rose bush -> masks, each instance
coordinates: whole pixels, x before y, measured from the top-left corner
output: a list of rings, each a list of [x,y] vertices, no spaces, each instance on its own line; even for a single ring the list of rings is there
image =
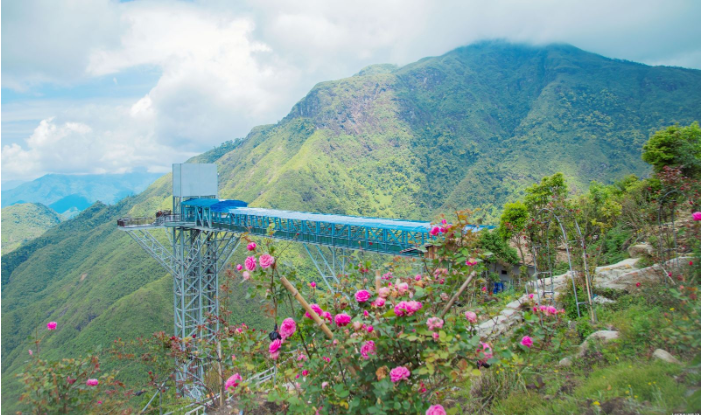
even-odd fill
[[[258,389],[266,389],[268,399],[286,406],[289,413],[443,413],[442,402],[449,392],[451,385],[479,375],[483,367],[511,357],[511,349],[495,350],[476,333],[477,314],[466,308],[469,298],[480,292],[481,279],[475,278],[464,293],[451,304],[450,299],[473,272],[483,272],[485,264],[475,259],[483,256],[474,234],[463,230],[468,224],[468,214],[459,214],[455,223],[438,226],[435,236],[434,259],[423,259],[424,272],[420,274],[401,269],[400,265],[391,265],[390,269],[377,270],[380,279],[369,278],[371,264],[365,263],[350,267],[333,292],[301,283],[294,284],[315,316],[304,309],[282,283],[282,279],[298,281],[295,270],[284,269],[275,259],[274,245],[269,242],[258,245],[250,262],[263,258],[272,265],[251,271],[251,293],[266,298],[281,325],[267,342],[240,341],[238,335],[222,338],[228,353],[249,358],[236,360],[225,376],[242,373],[247,367],[262,370],[274,364],[278,370],[276,386],[259,387],[245,378],[233,392],[244,407],[252,403]],[[332,334],[327,336],[314,317],[319,317]],[[284,303],[290,314],[279,316]]]

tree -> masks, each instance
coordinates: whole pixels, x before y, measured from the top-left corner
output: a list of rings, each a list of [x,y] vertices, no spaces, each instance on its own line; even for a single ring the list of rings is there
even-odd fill
[[[681,167],[683,173],[688,177],[699,178],[701,174],[701,130],[698,122],[693,122],[689,127],[681,127],[677,124],[666,129],[656,132],[648,141],[643,148],[642,159],[653,166],[656,173],[661,172],[665,166],[674,167]]]
[[[520,201],[512,203],[507,203],[504,207],[504,211],[501,216],[498,231],[499,236],[505,241],[512,240],[519,250],[522,264],[525,264],[525,257],[522,248],[522,238],[528,218],[528,210],[525,204]]]

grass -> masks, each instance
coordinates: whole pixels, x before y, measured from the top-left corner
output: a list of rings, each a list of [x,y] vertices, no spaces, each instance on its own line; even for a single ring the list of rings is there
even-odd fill
[[[650,287],[633,294],[616,293],[617,302],[607,306],[597,306],[598,323],[589,327],[593,330],[609,328],[619,331],[619,339],[611,343],[591,345],[583,358],[575,359],[570,367],[561,367],[557,363],[561,358],[572,355],[583,339],[563,327],[557,337],[562,336],[561,350],[532,351],[525,357],[530,359],[530,366],[522,368],[512,362],[495,366],[484,372],[480,383],[465,385],[457,395],[461,413],[514,414],[589,414],[608,413],[669,414],[675,412],[698,412],[701,406],[701,383],[700,348],[696,345],[673,344],[671,339],[686,339],[673,334],[670,323],[663,316],[663,311],[669,311],[673,320],[677,313],[684,314],[686,309],[674,311],[671,298],[661,292],[658,287]],[[667,363],[650,357],[656,348],[663,348],[675,354],[683,363],[679,364]],[[695,321],[690,329],[697,329]]]

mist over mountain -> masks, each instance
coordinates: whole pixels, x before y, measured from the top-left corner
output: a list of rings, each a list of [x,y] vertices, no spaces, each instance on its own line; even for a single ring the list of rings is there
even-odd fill
[[[650,66],[605,58],[564,44],[539,47],[485,41],[404,66],[374,65],[349,78],[319,83],[279,123],[256,127],[243,139],[231,141],[190,161],[218,163],[221,197],[244,200],[252,206],[331,213],[429,220],[436,214],[462,208],[481,208],[484,222],[495,221],[504,204],[520,196],[520,189],[548,174],[563,171],[574,190],[586,188],[591,180],[610,182],[632,172],[643,177],[651,171],[641,159],[641,148],[652,133],[674,123],[688,124],[701,118],[700,70]],[[41,346],[48,357],[82,354],[99,344],[107,345],[118,337],[129,338],[159,330],[172,331],[171,278],[123,232],[116,229],[115,218],[127,215],[140,216],[171,205],[171,175],[164,175],[142,192],[110,206],[97,202],[70,221],[59,224],[41,236],[2,258],[2,369],[3,409],[10,411],[21,388],[14,376],[27,355],[27,337],[34,328],[52,319],[62,322],[58,330]],[[257,325],[261,315],[243,300],[233,310],[243,321]],[[66,190],[47,203],[81,192]]]

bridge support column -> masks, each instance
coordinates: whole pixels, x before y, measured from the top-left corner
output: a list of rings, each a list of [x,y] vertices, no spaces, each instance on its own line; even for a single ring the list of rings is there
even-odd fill
[[[321,245],[304,243],[303,245],[311,260],[316,269],[329,289],[334,292],[339,292],[338,287],[340,282],[338,276],[345,275],[345,268],[347,264],[346,258],[341,249],[330,247],[321,247]]]
[[[179,227],[174,227],[166,231],[172,249],[165,248],[159,240],[146,229],[128,230],[128,234],[140,244],[145,251],[160,262],[174,278],[173,293],[174,315],[174,333],[177,337],[191,341],[212,340],[219,329],[219,302],[218,298],[219,274],[239,244],[240,239],[237,233]],[[209,356],[191,354],[176,363],[176,383],[182,395],[197,400],[203,399],[204,390],[204,377]]]

